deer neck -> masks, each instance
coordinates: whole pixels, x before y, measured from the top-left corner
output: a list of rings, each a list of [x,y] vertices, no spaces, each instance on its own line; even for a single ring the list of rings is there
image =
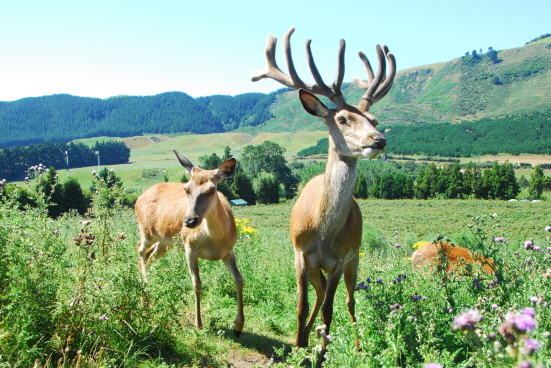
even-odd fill
[[[328,234],[334,234],[341,229],[348,217],[352,203],[352,200],[355,189],[357,176],[357,163],[358,159],[339,155],[330,137],[330,144],[323,185],[319,210],[318,214],[321,226]]]
[[[223,236],[226,234],[225,227],[228,218],[227,213],[218,197],[218,194],[216,194],[216,203],[206,216],[205,215],[204,222],[204,228],[208,233],[212,237],[217,237],[217,235]]]

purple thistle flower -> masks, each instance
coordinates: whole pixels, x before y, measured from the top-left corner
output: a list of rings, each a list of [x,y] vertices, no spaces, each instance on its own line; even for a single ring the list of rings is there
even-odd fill
[[[525,242],[524,245],[525,249],[531,249],[533,245],[533,241],[531,240],[529,240]]]
[[[453,331],[460,331],[473,330],[476,328],[476,324],[481,321],[483,317],[477,309],[473,309],[462,314],[456,317],[452,326]]]
[[[523,349],[522,349],[525,354],[529,356],[531,355],[539,349],[540,345],[538,341],[534,339],[525,339],[524,341],[524,345]]]
[[[396,244],[395,246],[396,248],[400,248],[402,246],[400,244]]]
[[[522,333],[529,332],[535,328],[535,321],[533,317],[531,315],[523,313],[517,316],[514,321],[514,326],[518,332]]]
[[[106,314],[104,314],[99,318],[103,320],[108,320],[108,318]]]
[[[498,238],[494,238],[494,242],[503,242],[506,240],[502,237],[496,237]]]
[[[498,305],[496,304],[492,304],[491,307],[493,309],[497,309],[498,307]]]
[[[403,310],[403,307],[399,304],[397,303],[391,306],[390,307],[391,310]]]
[[[440,364],[436,363],[430,363],[426,365],[422,368],[443,368]]]
[[[383,282],[383,280],[382,279],[378,279],[377,282],[377,283],[382,284]]]

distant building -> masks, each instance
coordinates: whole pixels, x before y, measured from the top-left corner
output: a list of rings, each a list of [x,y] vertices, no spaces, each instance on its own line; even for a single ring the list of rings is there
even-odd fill
[[[241,199],[236,199],[232,200],[229,200],[230,205],[233,206],[247,206],[248,204],[247,202]]]

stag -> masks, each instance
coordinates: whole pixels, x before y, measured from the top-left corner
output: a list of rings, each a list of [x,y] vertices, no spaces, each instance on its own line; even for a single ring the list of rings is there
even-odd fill
[[[222,179],[231,176],[235,171],[236,161],[233,157],[222,163],[218,169],[206,170],[196,167],[185,157],[174,151],[180,163],[191,175],[190,181],[185,184],[175,183],[158,183],[151,187],[138,198],[135,206],[140,236],[140,240],[137,245],[139,268],[146,282],[146,262],[161,258],[168,249],[174,246],[174,237],[180,234],[182,240],[193,285],[196,306],[195,325],[198,329],[202,328],[200,305],[201,284],[198,262],[199,258],[215,261],[222,260],[234,279],[237,295],[238,312],[234,324],[234,332],[238,337],[241,333],[244,323],[242,291],[243,283],[242,277],[237,267],[233,247],[237,239],[237,234],[235,220],[229,204],[223,195],[217,191],[217,186]]]
[[[291,236],[295,251],[295,263],[298,293],[296,346],[307,347],[310,333],[320,308],[325,329],[325,335],[329,335],[332,318],[335,292],[342,276],[345,280],[347,295],[347,305],[351,320],[355,322],[355,301],[353,295],[356,285],[362,227],[362,219],[359,207],[353,195],[357,177],[358,158],[375,158],[383,152],[386,146],[386,139],[375,127],[377,123],[376,117],[369,113],[369,108],[387,94],[392,85],[396,69],[395,58],[385,45],[376,47],[379,63],[379,70],[375,76],[366,55],[360,50],[359,54],[367,72],[368,82],[355,78],[356,85],[365,90],[357,106],[347,104],[341,92],[344,75],[344,62],[345,40],[340,41],[337,76],[331,88],[323,82],[314,61],[310,46],[312,40],[306,40],[306,51],[309,66],[316,84],[312,85],[303,82],[298,76],[293,63],[289,39],[294,31],[292,26],[284,36],[284,50],[289,76],[280,70],[275,61],[276,36],[269,36],[265,47],[266,67],[263,72],[256,72],[252,78],[253,82],[267,77],[273,79],[287,87],[299,90],[299,98],[305,110],[312,115],[322,118],[329,131],[329,149],[325,173],[314,178],[305,186],[292,211],[290,229]],[[315,302],[308,320],[308,283],[312,284],[316,294]],[[335,109],[327,108],[315,95],[325,96],[335,105]],[[322,343],[322,353],[326,352],[327,338]],[[386,71],[386,60],[389,66],[388,75]]]

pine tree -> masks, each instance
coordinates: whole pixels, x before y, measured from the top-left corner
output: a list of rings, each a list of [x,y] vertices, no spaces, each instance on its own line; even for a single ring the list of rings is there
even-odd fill
[[[243,172],[239,172],[234,175],[234,181],[231,188],[238,198],[245,200],[249,205],[255,205],[257,200],[257,196],[253,188],[252,182],[248,176]]]
[[[539,164],[534,167],[534,172],[531,174],[529,182],[529,192],[531,196],[537,199],[541,197],[544,187],[544,173],[542,168]]]
[[[270,204],[279,202],[279,184],[275,175],[263,172],[258,175],[254,182],[254,185],[257,196],[258,202],[262,204]]]
[[[87,200],[77,179],[71,176],[68,180],[63,183],[63,190],[65,201],[65,206],[64,210],[67,211],[74,209],[81,215],[83,215],[86,213],[88,206]]]
[[[355,197],[359,199],[366,199],[368,196],[368,189],[366,180],[363,174],[364,173],[360,171],[358,177],[355,192]]]

